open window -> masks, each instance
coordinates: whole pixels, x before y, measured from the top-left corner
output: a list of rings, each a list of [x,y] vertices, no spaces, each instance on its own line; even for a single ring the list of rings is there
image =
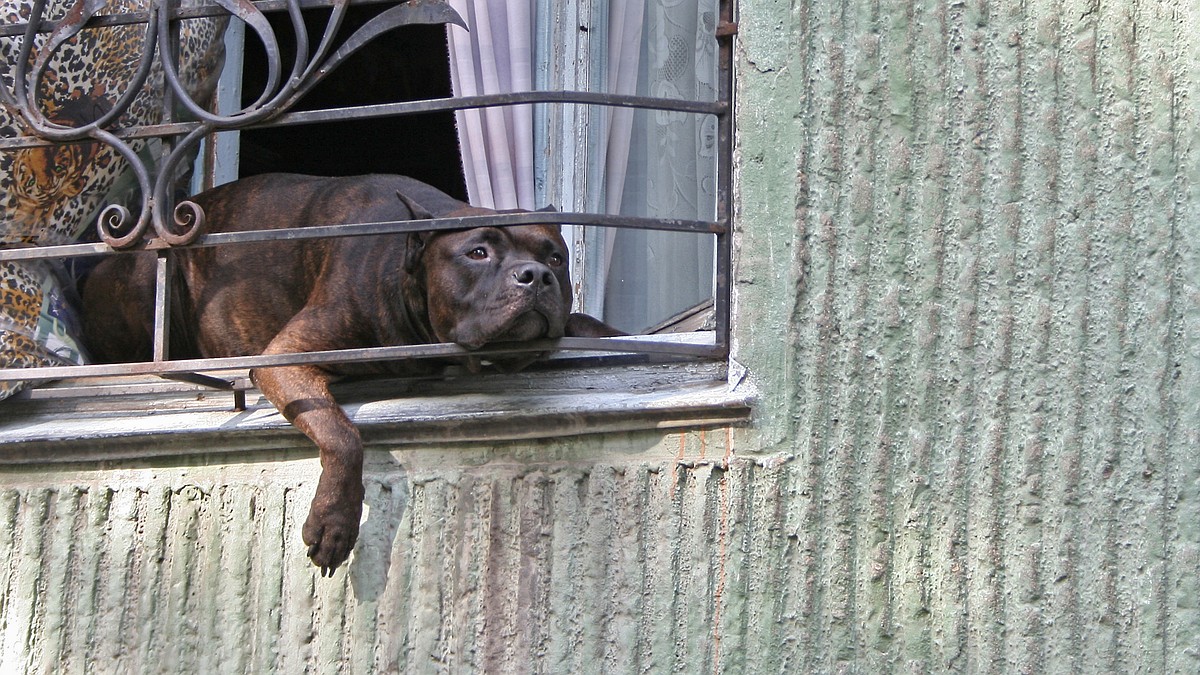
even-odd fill
[[[270,126],[229,133],[232,142],[220,143],[207,168],[213,184],[269,172],[285,172],[338,176],[372,173],[397,173],[419,179],[461,200],[467,199],[452,110],[440,110],[427,113],[362,119],[333,119],[318,125]],[[368,42],[345,63],[297,102],[292,111],[314,111],[446,98],[451,96],[445,27],[439,24],[416,24],[393,29]],[[219,92],[236,100],[237,108],[248,107],[268,83],[268,61],[263,45],[235,23],[227,38],[227,61]],[[334,42],[342,43],[379,13],[379,5],[364,4],[350,7]],[[295,37],[286,11],[266,12],[266,17],[279,39],[281,54],[295,53]],[[326,6],[303,11],[311,44],[320,41],[331,10]]]
[[[547,0],[450,2],[471,30],[450,24],[441,1],[262,0],[249,7],[228,1],[223,8],[197,0],[175,9],[166,2],[151,2],[151,12],[76,18],[6,27],[0,40],[39,35],[44,43],[107,26],[159,26],[160,46],[172,45],[164,79],[177,92],[191,91],[187,66],[196,22],[219,21],[225,46],[224,73],[206,112],[179,92],[156,119],[127,124],[105,111],[74,123],[16,124],[17,133],[0,141],[0,153],[86,143],[117,149],[115,161],[130,166],[138,195],[124,219],[134,234],[118,229],[102,243],[50,241],[0,250],[0,263],[71,259],[106,253],[115,246],[148,246],[169,257],[171,247],[237,245],[238,238],[192,231],[170,224],[170,206],[192,190],[267,170],[342,175],[382,171],[408,174],[479,205],[502,208],[556,206],[569,233],[578,307],[635,334],[632,338],[563,339],[552,346],[562,352],[640,354],[652,359],[722,359],[728,354],[731,204],[733,1],[583,0],[569,4]],[[446,356],[459,353],[455,345],[362,349],[352,354],[291,355],[181,362],[164,353],[152,363],[116,365],[1,364],[0,382],[155,373],[221,384],[192,374],[286,363]],[[303,65],[327,43],[332,47],[321,59],[338,60],[339,46],[353,43],[356,49],[313,88],[305,78],[322,68],[317,58]],[[471,225],[513,225],[529,219],[514,213],[472,221]],[[11,110],[34,105],[35,97],[21,97],[7,76]],[[401,222],[371,225],[373,231],[405,231],[431,225]],[[297,69],[295,27],[302,22],[309,39]],[[15,79],[39,76],[15,60]],[[339,29],[328,30],[330,16],[345,12]],[[101,218],[120,219],[110,206]]]
[[[542,103],[322,123],[319,134],[307,127],[271,127],[240,132],[240,143],[223,145],[210,184],[274,170],[337,176],[387,171],[412,176],[481,207],[539,209],[551,204],[562,210],[653,218],[716,220],[718,127],[716,116],[594,105]],[[407,26],[378,37],[359,51],[345,66],[298,102],[297,111],[528,91],[571,91],[704,101],[718,100],[717,0],[681,3],[622,0],[590,0],[574,3],[451,0],[468,27]],[[568,225],[578,308],[634,334],[713,328],[715,239],[682,233]],[[262,44],[239,37],[236,25],[231,43],[243,45],[241,65],[233,58],[221,85],[244,106],[266,85],[267,67]],[[339,37],[343,41],[379,10],[364,4],[350,9]],[[295,49],[286,12],[267,13],[285,54]],[[330,9],[316,8],[304,12],[312,43],[318,41]]]

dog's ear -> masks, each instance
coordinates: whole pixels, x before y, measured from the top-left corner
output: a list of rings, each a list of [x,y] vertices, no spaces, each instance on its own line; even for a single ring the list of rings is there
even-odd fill
[[[414,231],[408,233],[405,253],[404,268],[407,274],[413,274],[419,265],[427,243],[434,233],[427,231]]]
[[[434,215],[418,203],[397,190],[397,196],[401,201],[407,207],[411,214],[411,219],[416,220],[433,219]]]
[[[548,205],[544,207],[536,210],[536,212],[558,212],[557,206],[552,205]]]
[[[412,274],[419,264],[426,245],[433,232],[414,232],[408,233],[404,264],[406,272]],[[418,220],[433,219],[434,217],[430,212],[414,200],[413,200],[397,190],[397,196],[410,212],[412,220]]]

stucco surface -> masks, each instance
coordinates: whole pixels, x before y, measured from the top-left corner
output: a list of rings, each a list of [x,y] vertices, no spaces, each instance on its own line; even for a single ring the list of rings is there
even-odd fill
[[[795,620],[797,645],[777,647],[807,667],[984,671],[1193,672],[1200,666],[1200,617],[1197,613],[1200,417],[1197,171],[1197,5],[1193,2],[969,2],[743,3],[739,191],[743,240],[739,279],[740,319],[784,340],[743,332],[739,354],[766,382],[759,441],[795,454],[793,498],[785,500],[805,562]]]
[[[735,357],[759,393],[751,427],[700,432],[608,434],[533,442],[370,449],[367,522],[350,566],[332,580],[318,580],[297,541],[317,465],[311,451],[282,435],[277,449],[238,456],[181,452],[180,459],[7,466],[0,477],[0,671],[129,672],[1197,672],[1200,668],[1200,170],[1197,118],[1200,6],[1195,0],[1115,2],[1029,0],[941,2],[824,2],[741,0],[739,34]]]

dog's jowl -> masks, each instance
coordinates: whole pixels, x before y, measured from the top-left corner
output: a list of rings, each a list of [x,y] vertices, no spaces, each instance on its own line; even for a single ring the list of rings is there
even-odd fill
[[[171,357],[176,358],[242,356],[381,346],[453,342],[472,350],[494,342],[577,336],[610,336],[619,332],[591,317],[570,313],[572,286],[568,277],[565,244],[555,223],[521,226],[232,245],[181,250],[171,306]],[[344,375],[384,372],[413,375],[432,372],[445,364],[417,361],[261,368],[250,371],[254,382],[285,417],[318,446],[322,471],[302,534],[312,562],[328,575],[347,559],[356,541],[362,508],[362,444],[359,433],[329,392],[328,383]],[[462,203],[417,180],[387,174],[333,179],[272,173],[221,186],[193,198],[204,210],[208,233],[487,214],[494,212]],[[147,361],[151,356],[155,258],[152,252],[107,257],[94,271],[84,287],[85,329],[88,345],[98,359],[111,362]],[[503,366],[514,370],[527,364],[531,357],[517,356]],[[478,370],[479,359],[465,358],[467,367]]]

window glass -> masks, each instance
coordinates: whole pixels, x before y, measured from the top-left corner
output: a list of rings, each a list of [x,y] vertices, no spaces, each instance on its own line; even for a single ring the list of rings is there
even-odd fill
[[[627,330],[644,331],[712,298],[714,255],[713,238],[659,231],[613,230],[602,233],[607,247],[607,274],[604,280],[604,318]],[[671,112],[640,112],[633,115],[628,166],[620,208],[622,215],[713,220],[716,216],[716,163],[717,129],[715,117]],[[689,1],[653,0],[647,3],[638,67],[637,94],[647,96],[715,101],[717,94],[717,66],[715,33],[717,14],[716,0]]]

